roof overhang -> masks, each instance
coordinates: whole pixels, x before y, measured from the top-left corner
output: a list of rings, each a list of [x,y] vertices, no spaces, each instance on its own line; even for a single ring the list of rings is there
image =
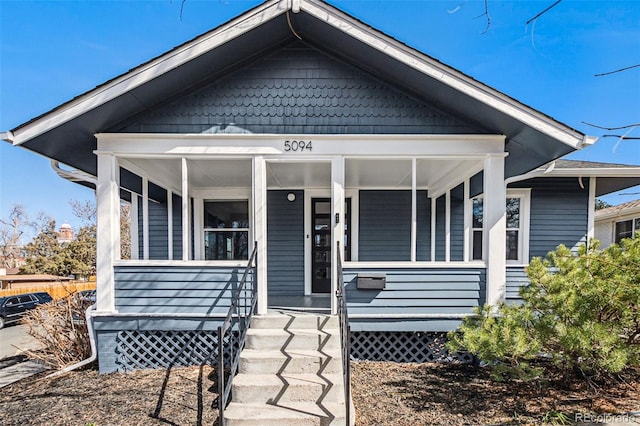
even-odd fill
[[[521,174],[591,143],[595,140],[420,52],[372,28],[321,0],[270,0],[217,28],[133,69],[2,135],[2,139],[29,149],[95,176],[96,168],[94,134],[106,131],[127,119],[163,102],[174,99],[192,88],[224,75],[255,57],[285,44],[298,36],[305,42],[366,70],[432,104],[494,133],[507,135],[506,149],[509,153],[505,173],[507,177]]]
[[[599,163],[567,160],[560,160],[549,163],[545,166],[519,176],[514,176],[506,180],[507,184],[524,180],[543,177],[574,177],[580,179],[596,178],[596,196],[601,196],[639,185],[640,185],[640,166],[631,165]]]

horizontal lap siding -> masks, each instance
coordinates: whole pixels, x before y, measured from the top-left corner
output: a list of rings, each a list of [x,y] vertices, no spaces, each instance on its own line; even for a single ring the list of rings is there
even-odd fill
[[[520,288],[528,286],[530,282],[524,267],[507,267],[506,272],[506,302],[510,302],[519,303],[522,301],[519,294]]]
[[[431,260],[431,200],[428,196],[427,191],[417,191],[417,201],[416,205],[417,211],[417,225],[416,233],[417,253],[416,253],[418,261],[427,261]]]
[[[226,314],[230,305],[231,297],[241,278],[245,268],[213,268],[169,266],[165,267],[153,266],[120,266],[115,268],[115,297],[116,309],[121,313],[139,313],[143,314],[158,313],[198,314]]]
[[[485,298],[485,269],[459,269],[435,268],[433,269],[348,269],[344,271],[344,278],[346,289],[348,309],[349,314],[391,315],[396,314],[455,315],[472,313],[474,307],[484,304]],[[357,289],[357,274],[386,274],[386,288],[382,290],[367,290]]]
[[[583,179],[584,188],[581,188],[577,178],[538,178],[517,183],[509,187],[524,188],[531,188],[530,235],[530,257],[545,257],[549,251],[555,250],[558,245],[563,244],[569,248],[573,248],[586,240],[588,213],[588,179]]]
[[[360,191],[359,198],[359,261],[410,261],[411,233],[411,191]]]
[[[172,218],[173,236],[173,259],[182,259],[182,197],[176,194],[172,194],[172,208],[173,214]]]
[[[446,220],[446,200],[444,194],[436,199],[436,239],[435,261],[445,261],[445,256]]]
[[[149,223],[149,259],[156,260],[164,260],[168,259],[168,213],[167,204],[163,203],[162,204],[149,201],[148,205]]]
[[[299,191],[277,190],[278,191],[268,191],[267,198],[267,267],[268,295],[273,296],[283,296],[304,295],[304,201],[304,191]],[[292,192],[297,196],[292,203],[287,198],[287,194]]]
[[[464,211],[465,207],[464,196],[464,183],[451,190],[451,195],[450,242],[450,259],[453,261],[463,261],[464,257]]]

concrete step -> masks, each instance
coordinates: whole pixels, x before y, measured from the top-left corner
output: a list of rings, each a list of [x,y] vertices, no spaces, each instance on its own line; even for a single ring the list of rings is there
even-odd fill
[[[322,330],[306,329],[262,329],[250,328],[247,332],[246,349],[273,350],[294,350],[301,349],[332,350],[340,347],[340,338],[339,329],[326,329]]]
[[[251,327],[255,329],[314,329],[318,330],[329,329],[335,329],[339,328],[338,316],[311,314],[299,314],[272,314],[257,316],[253,317]]]
[[[224,413],[227,426],[340,426],[344,426],[346,421],[345,410],[345,405],[338,403],[328,403],[320,405],[315,403],[291,403],[275,405],[261,404],[242,404],[233,402],[228,405]]]
[[[278,375],[270,374],[239,374],[233,378],[232,393],[233,401],[239,403],[256,403],[283,404],[307,401],[324,403],[329,402],[344,402],[344,393],[343,376],[339,374],[282,374]]]
[[[244,349],[240,355],[239,373],[250,374],[342,374],[342,367],[341,354],[339,349],[322,351],[312,350],[266,350]]]

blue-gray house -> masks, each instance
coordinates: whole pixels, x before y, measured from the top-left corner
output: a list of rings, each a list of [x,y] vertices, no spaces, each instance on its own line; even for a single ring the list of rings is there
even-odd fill
[[[338,274],[342,271],[356,356],[422,359],[410,350],[432,334],[451,330],[478,305],[516,299],[518,288],[527,282],[524,268],[533,256],[543,256],[560,243],[574,247],[593,235],[595,197],[640,183],[640,167],[559,160],[596,140],[384,34],[321,0],[269,0],[244,14],[8,132],[2,139],[49,157],[61,175],[96,189],[98,214],[97,306],[94,315],[101,371],[160,364],[178,352],[186,357],[182,343],[195,339],[204,346],[228,310],[234,285],[243,273],[256,243],[257,316],[266,316],[271,308],[317,309],[336,314]],[[119,209],[123,202],[131,205],[131,259],[121,259]]]

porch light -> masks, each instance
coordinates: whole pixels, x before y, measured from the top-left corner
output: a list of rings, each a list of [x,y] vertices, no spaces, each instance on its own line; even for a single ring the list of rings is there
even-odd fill
[[[296,196],[293,192],[290,192],[287,194],[287,198],[289,202],[291,202],[295,201],[296,197]]]

